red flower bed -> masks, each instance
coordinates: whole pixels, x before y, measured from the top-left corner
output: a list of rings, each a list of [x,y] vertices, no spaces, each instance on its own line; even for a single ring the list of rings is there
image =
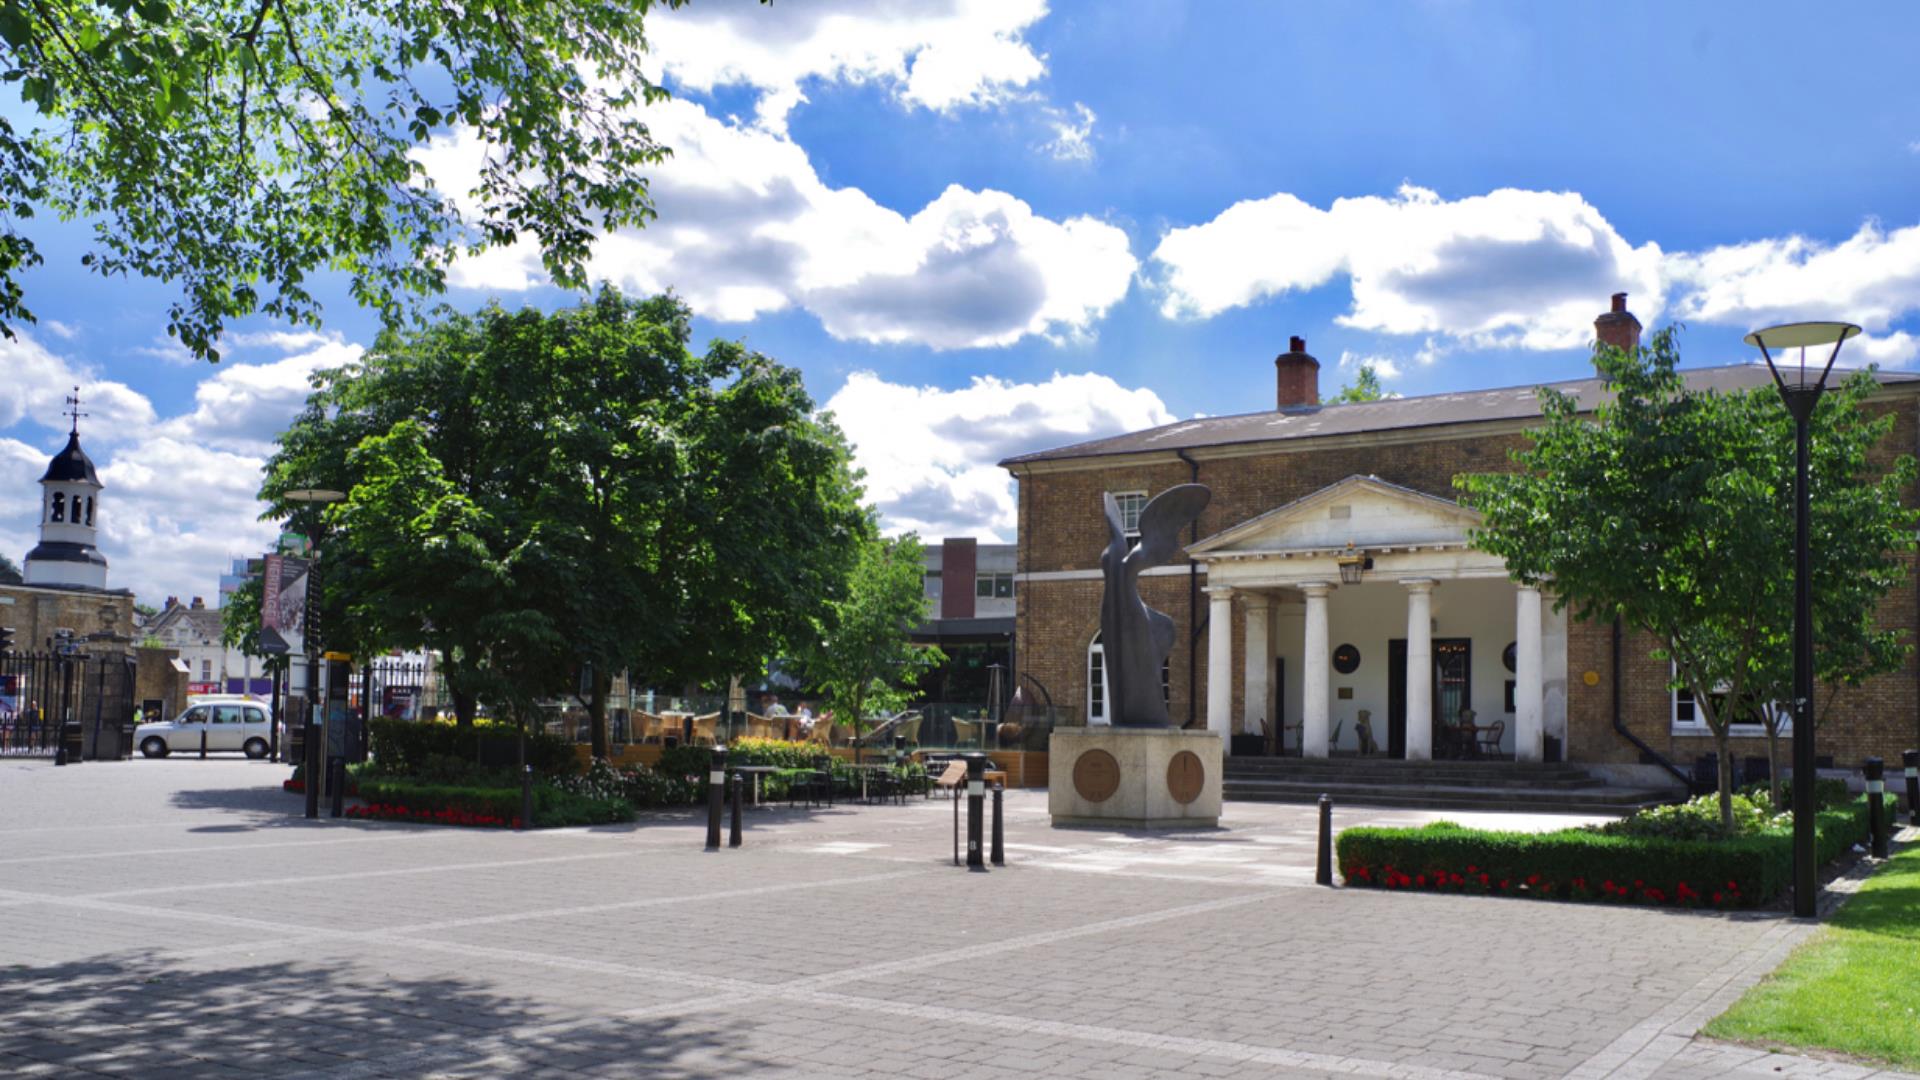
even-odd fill
[[[346,810],[346,816],[355,818],[478,827],[506,827],[519,828],[519,817],[507,818],[492,814],[451,807],[443,807],[435,809],[410,807],[394,804],[370,803],[351,807]]]
[[[1739,908],[1753,905],[1736,879],[1717,884],[1676,881],[1669,886],[1638,879],[1626,883],[1609,879],[1593,882],[1578,876],[1562,881],[1549,880],[1536,873],[1518,881],[1508,877],[1496,877],[1472,864],[1453,870],[1426,870],[1410,874],[1387,863],[1374,867],[1355,862],[1341,868],[1349,884],[1389,889],[1500,895],[1688,907]]]

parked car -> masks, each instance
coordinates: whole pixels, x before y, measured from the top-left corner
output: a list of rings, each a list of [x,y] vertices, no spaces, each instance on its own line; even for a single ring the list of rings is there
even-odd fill
[[[241,752],[251,759],[263,759],[269,754],[270,715],[265,705],[256,699],[235,695],[196,697],[183,713],[169,721],[141,724],[136,727],[135,741],[146,758],[162,758],[175,751],[198,752],[204,732],[206,749],[210,752]]]

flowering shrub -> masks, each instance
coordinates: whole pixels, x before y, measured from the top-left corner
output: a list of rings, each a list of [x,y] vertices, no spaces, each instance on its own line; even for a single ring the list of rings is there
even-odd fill
[[[503,818],[496,815],[446,807],[436,810],[417,808],[394,804],[370,803],[350,807],[345,812],[348,817],[376,820],[392,820],[477,827],[520,827],[519,817]]]
[[[636,807],[650,807],[685,804],[692,798],[690,789],[686,783],[663,774],[642,764],[616,767],[603,759],[596,759],[585,772],[552,778],[553,786],[568,793],[599,800],[622,800]]]
[[[1772,812],[1764,792],[1757,799],[1739,794],[1732,795],[1733,829],[1730,834],[1721,824],[1718,794],[1702,795],[1683,803],[1644,809],[1625,818],[1594,827],[1593,831],[1609,835],[1656,837],[1689,840],[1712,840],[1730,836],[1753,835],[1790,824],[1790,819]]]
[[[1747,835],[1705,840],[1609,833],[1580,829],[1546,833],[1493,832],[1440,822],[1420,828],[1354,828],[1341,832],[1336,843],[1337,862],[1348,885],[1357,886],[1686,907],[1739,908],[1765,904],[1786,888],[1791,870],[1791,832],[1777,827]],[[1825,864],[1867,836],[1865,802],[1821,813],[1817,819],[1818,857]]]

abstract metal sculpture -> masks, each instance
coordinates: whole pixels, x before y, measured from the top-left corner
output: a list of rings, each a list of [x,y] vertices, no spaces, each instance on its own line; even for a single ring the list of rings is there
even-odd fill
[[[1161,685],[1161,672],[1176,638],[1174,624],[1166,614],[1147,607],[1138,592],[1137,577],[1143,570],[1166,561],[1179,549],[1178,531],[1198,516],[1210,500],[1210,488],[1198,483],[1173,486],[1150,501],[1141,511],[1138,522],[1139,542],[1130,548],[1118,504],[1111,494],[1104,495],[1104,508],[1112,539],[1102,558],[1105,584],[1101,612],[1103,665],[1110,692],[1108,711],[1112,725],[1134,727],[1172,727]]]

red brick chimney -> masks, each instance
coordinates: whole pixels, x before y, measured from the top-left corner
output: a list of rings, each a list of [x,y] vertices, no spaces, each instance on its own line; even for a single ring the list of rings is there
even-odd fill
[[[1642,328],[1637,318],[1627,310],[1625,292],[1612,294],[1610,310],[1597,317],[1594,324],[1598,342],[1628,351],[1638,347]]]
[[[1291,336],[1289,351],[1278,356],[1275,361],[1277,376],[1277,408],[1285,409],[1318,404],[1318,361],[1306,352],[1304,339],[1298,336]]]

